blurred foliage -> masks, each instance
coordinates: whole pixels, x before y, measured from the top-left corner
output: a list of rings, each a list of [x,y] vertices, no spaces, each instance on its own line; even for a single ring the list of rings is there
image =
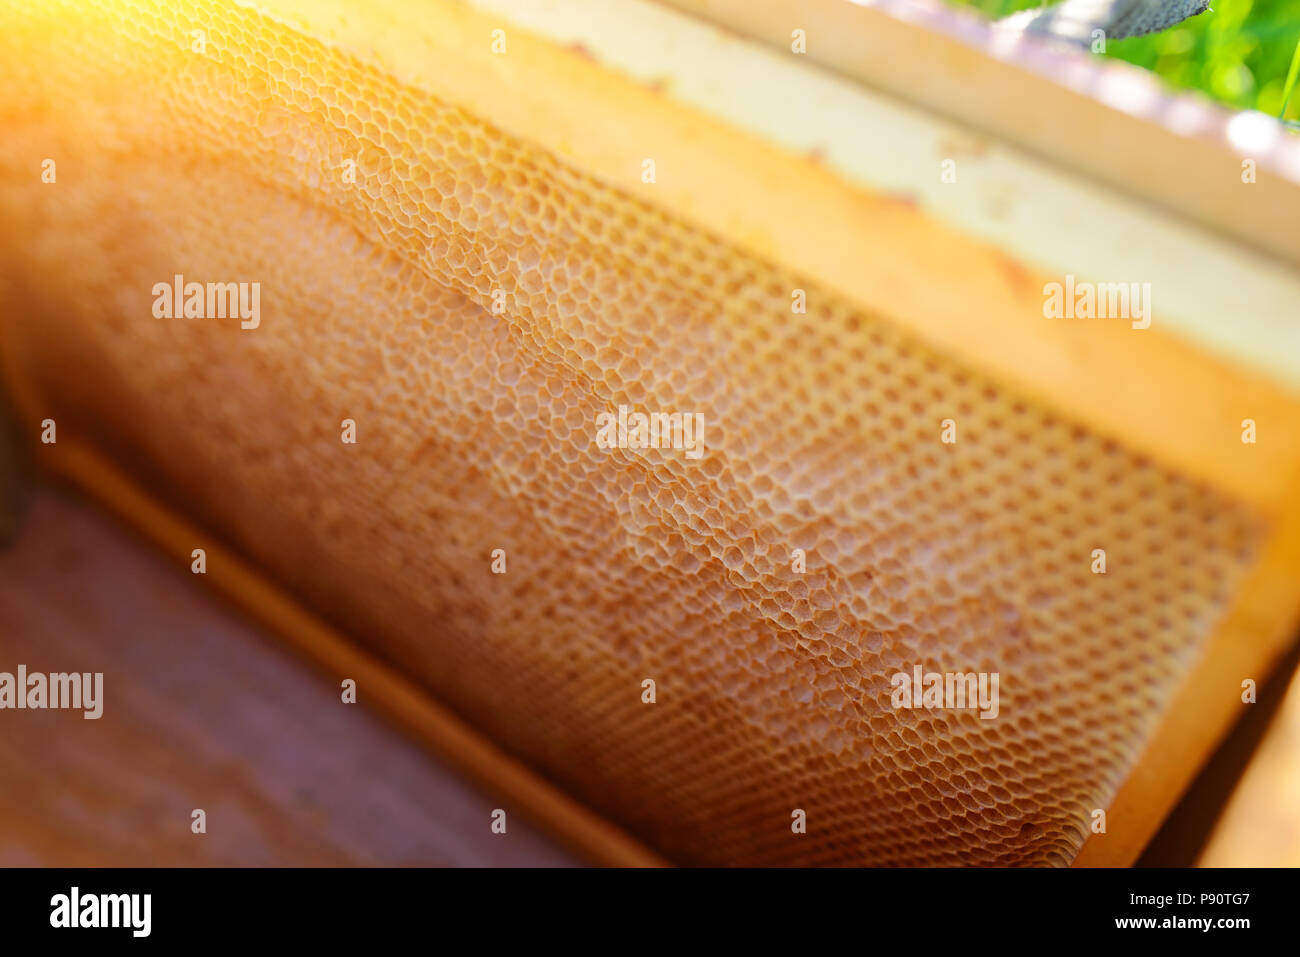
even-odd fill
[[[1289,67],[1300,40],[1300,0],[1211,0],[1211,10],[1155,35],[1106,42],[1106,55],[1150,69],[1176,88],[1198,90],[1225,104],[1240,109],[1252,108],[1277,117],[1282,110]],[[950,0],[958,5],[973,8],[993,18],[1044,5],[1036,0]],[[1286,119],[1300,119],[1300,89],[1290,96]]]

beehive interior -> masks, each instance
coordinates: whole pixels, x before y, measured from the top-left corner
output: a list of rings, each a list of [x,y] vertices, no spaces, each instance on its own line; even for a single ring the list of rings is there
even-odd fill
[[[0,191],[7,333],[21,367],[50,397],[61,435],[85,435],[342,629],[412,676],[496,742],[672,859],[687,863],[1068,864],[1087,837],[1093,809],[1106,807],[1259,544],[1261,529],[1244,509],[994,383],[806,281],[492,126],[492,118],[396,83],[381,71],[231,2],[5,3],[0,53],[7,77]],[[890,676],[918,665],[930,670],[1000,673],[1001,714],[891,709]],[[262,325],[154,318],[152,287],[179,273],[196,281],[260,281]],[[596,447],[596,416],[618,408],[702,414],[704,454]],[[39,182],[42,158],[58,159],[57,186]],[[341,419],[356,420],[358,444],[340,443]],[[1092,574],[1092,549],[1107,549],[1109,573]],[[791,833],[792,809],[808,812],[808,834]],[[940,442],[942,420],[956,421],[957,443]],[[505,550],[507,574],[491,573],[493,549]],[[657,703],[642,703],[645,678],[657,682]],[[792,311],[793,290],[806,291],[807,313]]]

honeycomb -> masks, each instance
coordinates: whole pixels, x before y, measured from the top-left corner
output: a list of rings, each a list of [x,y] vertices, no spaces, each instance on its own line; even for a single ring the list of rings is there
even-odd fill
[[[502,130],[467,104],[444,102],[246,6],[222,1],[0,2],[4,321],[21,369],[43,388],[62,435],[85,435],[329,621],[409,676],[507,750],[674,861],[690,864],[1067,865],[1088,836],[1092,809],[1107,807],[1260,543],[1261,528],[1244,508],[1011,391],[723,236],[708,234]],[[179,272],[192,280],[261,282],[261,326],[153,318],[151,286]],[[890,675],[913,669],[1000,673],[1000,714],[891,708]],[[597,448],[595,418],[618,408],[702,413],[705,455],[694,461],[677,449]],[[58,159],[57,186],[34,176],[44,156]],[[1092,574],[1092,549],[1107,550],[1108,573]],[[356,445],[339,441],[343,418],[356,421]],[[807,314],[791,311],[794,289],[807,291]],[[957,443],[941,442],[942,420],[956,421]],[[807,834],[792,832],[793,810],[807,812]],[[493,550],[505,550],[506,574],[491,573]],[[644,679],[657,682],[656,703],[642,703]]]

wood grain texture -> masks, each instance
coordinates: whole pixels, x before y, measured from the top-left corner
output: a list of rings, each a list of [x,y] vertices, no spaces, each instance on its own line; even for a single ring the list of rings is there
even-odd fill
[[[1300,674],[1296,674],[1285,691],[1280,711],[1246,770],[1198,862],[1203,867],[1300,867]]]
[[[490,814],[499,803],[473,790],[360,707],[343,705],[330,685],[264,641],[193,582],[85,505],[50,490],[38,492],[9,547],[0,552],[0,671],[103,671],[105,706],[98,722],[71,711],[0,711],[0,865],[117,866],[569,865],[575,861],[512,814],[506,836],[490,834]],[[192,835],[189,818],[194,807],[207,811],[208,834]]]
[[[1300,235],[1294,216],[1300,173],[1300,143],[1277,127],[1233,124],[1236,114],[1198,97],[1169,93],[1156,77],[1122,62],[1096,60],[1036,37],[999,29],[970,11],[952,9],[939,0],[773,0],[758,5],[738,0],[659,0],[664,4],[788,51],[792,26],[807,30],[809,58],[873,88],[1050,160],[1058,169],[1075,171],[1293,264],[1300,261]],[[1258,160],[1259,180],[1243,191],[1240,175],[1242,159]]]

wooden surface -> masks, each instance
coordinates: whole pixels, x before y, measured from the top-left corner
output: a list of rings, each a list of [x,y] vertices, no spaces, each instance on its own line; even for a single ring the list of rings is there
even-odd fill
[[[1285,692],[1280,710],[1242,777],[1198,861],[1201,866],[1218,867],[1300,867],[1300,673],[1296,673],[1288,688],[1272,690]]]
[[[80,712],[0,710],[0,865],[388,865],[527,866],[577,863],[507,808],[507,835],[490,833],[491,811],[502,803],[477,792],[360,707],[342,704],[336,688],[256,634],[203,589],[102,515],[54,490],[39,490],[22,517],[15,540],[0,552],[0,670],[104,672],[104,717],[88,722]],[[191,811],[206,810],[207,834],[191,834]]]
[[[1300,262],[1300,235],[1294,216],[1300,173],[1300,143],[1264,116],[1247,118],[1196,95],[1171,92],[1157,77],[1127,64],[996,27],[970,10],[954,10],[938,0],[658,0],[663,3],[788,52],[794,27],[806,30],[807,58],[922,108],[1046,158],[1059,170],[1073,170],[1291,263]],[[1243,158],[1258,161],[1258,180],[1243,190],[1240,175]]]

